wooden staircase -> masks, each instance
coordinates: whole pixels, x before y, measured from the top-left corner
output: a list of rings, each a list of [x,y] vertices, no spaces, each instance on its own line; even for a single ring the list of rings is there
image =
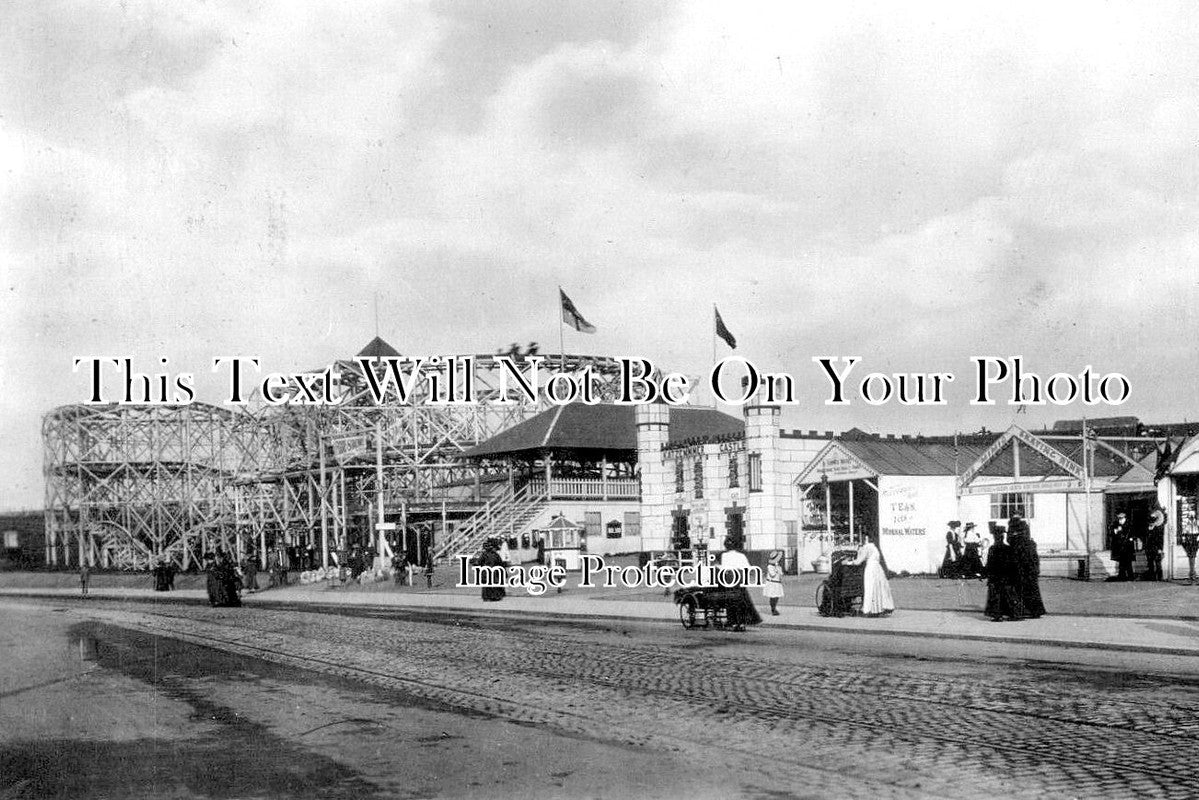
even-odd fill
[[[525,529],[548,505],[548,496],[544,484],[531,482],[514,491],[510,488],[490,500],[443,541],[433,548],[432,557],[437,561],[463,554],[475,554],[488,537],[509,538],[518,537]]]

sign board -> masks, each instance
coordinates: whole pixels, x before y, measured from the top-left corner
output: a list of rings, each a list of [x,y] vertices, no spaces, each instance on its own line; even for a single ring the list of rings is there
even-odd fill
[[[805,469],[802,478],[802,484],[813,484],[821,482],[824,476],[830,481],[843,481],[877,477],[877,473],[869,469],[856,457],[842,448],[836,443],[832,443],[821,456]]]
[[[987,495],[1009,493],[1080,493],[1085,491],[1086,485],[1083,481],[1072,478],[1063,477],[1038,480],[1014,481],[1007,481],[992,483],[978,483],[958,488],[961,496],[975,495]],[[1102,492],[1108,481],[1102,480],[1092,480],[1092,491],[1097,494]]]
[[[397,529],[397,524],[393,522],[385,522],[376,524],[375,528],[379,531],[391,531]]]

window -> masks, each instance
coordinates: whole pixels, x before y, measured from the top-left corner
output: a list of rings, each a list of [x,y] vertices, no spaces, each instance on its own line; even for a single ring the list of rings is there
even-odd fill
[[[734,453],[729,456],[728,467],[728,484],[729,488],[739,488],[739,463],[737,454]]]
[[[990,495],[991,519],[1007,519],[1018,515],[1026,519],[1032,519],[1034,515],[1034,509],[1033,494],[1029,493],[1003,493]]]
[[[752,453],[748,457],[749,489],[752,493],[762,491],[761,455],[758,453]]]
[[[704,478],[703,461],[702,456],[696,459],[694,467],[694,498],[701,499],[704,495]]]
[[[744,541],[744,508],[731,508],[726,510],[725,528],[726,536],[731,537],[740,541]]]
[[[789,554],[793,555],[796,551],[798,547],[799,526],[797,521],[792,520],[788,520],[784,522],[785,527],[786,545]]]
[[[600,512],[585,512],[584,527],[586,537],[599,537],[603,533],[602,526],[602,517]]]
[[[7,549],[15,549],[19,548],[19,542],[18,531],[14,530],[6,530],[4,533],[4,547]]]
[[[639,512],[624,512],[624,536],[640,536],[641,532],[640,525],[640,516]]]
[[[678,550],[687,550],[691,549],[689,518],[687,512],[678,512],[676,511],[673,516],[672,523],[672,548]]]
[[[681,459],[677,459],[675,463],[675,475],[676,493],[682,493],[685,491],[684,482],[684,466]]]

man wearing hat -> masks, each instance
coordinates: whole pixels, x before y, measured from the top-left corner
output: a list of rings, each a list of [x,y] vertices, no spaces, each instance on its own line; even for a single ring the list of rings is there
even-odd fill
[[[783,554],[782,550],[775,550],[770,555],[763,586],[763,595],[769,602],[771,615],[776,616],[780,614],[777,607],[779,599],[785,596],[782,583],[783,577],[783,571],[782,566]]]
[[[1136,543],[1126,513],[1120,511],[1116,517],[1116,521],[1110,534],[1111,556],[1118,566],[1118,573],[1113,580],[1120,581],[1134,580],[1133,566],[1136,550]]]
[[[1166,516],[1162,508],[1158,506],[1151,512],[1144,541],[1144,549],[1147,561],[1147,567],[1142,579],[1148,581],[1163,581],[1162,565],[1165,537]]]

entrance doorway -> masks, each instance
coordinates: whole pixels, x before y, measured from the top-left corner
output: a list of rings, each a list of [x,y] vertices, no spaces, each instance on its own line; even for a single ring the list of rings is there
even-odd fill
[[[1104,498],[1105,523],[1104,540],[1104,549],[1110,550],[1112,545],[1110,538],[1112,528],[1119,513],[1125,513],[1128,518],[1128,524],[1135,537],[1142,537],[1148,528],[1149,517],[1159,501],[1155,492],[1137,492],[1136,493],[1106,494]]]
[[[832,481],[815,485],[809,495],[813,504],[822,510],[825,502],[824,492],[827,486],[827,505],[829,513],[828,527],[832,531],[835,543],[849,543],[864,537],[877,541],[879,533],[878,491],[864,479],[854,480]]]

